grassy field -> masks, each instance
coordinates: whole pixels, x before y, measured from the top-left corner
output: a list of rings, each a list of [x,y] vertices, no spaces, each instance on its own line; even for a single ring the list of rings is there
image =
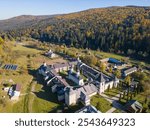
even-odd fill
[[[108,90],[110,91],[106,90],[104,93],[108,96],[111,97],[115,97],[116,95],[120,93],[120,92],[117,88],[113,88],[113,89]]]
[[[102,113],[106,112],[112,107],[110,102],[109,102],[99,95],[96,95],[92,97],[91,100],[91,104],[96,107],[99,111],[104,112]],[[99,104],[99,108],[97,108],[97,104]]]
[[[110,53],[101,51],[97,51],[89,50],[81,49],[73,48],[74,47],[68,49],[70,52],[74,52],[75,54],[79,54],[81,56],[90,55],[88,54],[92,55],[91,54],[96,56],[97,57],[99,58],[97,59],[110,58],[114,58],[122,61],[123,60],[124,60],[128,63],[135,64],[133,65],[138,65],[143,62],[145,65],[146,66],[150,66],[150,63],[149,63],[142,61],[137,60],[130,58],[126,57],[126,56],[113,53]],[[67,50],[67,49],[66,47],[65,50]]]
[[[112,113],[121,113],[121,110],[117,109]]]
[[[34,112],[49,112],[61,105],[62,105],[62,103],[58,103],[56,95],[52,95],[50,88],[45,88],[45,86],[43,90],[43,85],[37,82],[35,78],[36,70],[43,62],[43,61],[47,61],[49,65],[58,62],[65,62],[62,58],[53,60],[41,55],[43,52],[43,50],[36,49],[20,45],[16,45],[18,46],[12,46],[12,50],[11,54],[14,59],[14,63],[18,65],[18,67],[17,71],[4,70],[0,68],[0,78],[0,112],[13,112],[22,113],[27,112],[25,113]],[[2,91],[3,86],[2,83],[8,82],[11,80],[15,81],[13,82],[21,84],[22,88],[21,90],[21,94],[18,101],[11,101],[8,97],[6,92]],[[1,96],[6,96],[6,98],[2,100]]]
[[[0,70],[0,112],[15,112],[20,113],[24,112],[28,113],[33,112],[58,112],[58,111],[63,109],[63,103],[57,101],[57,95],[51,93],[51,87],[43,86],[43,83],[39,82],[37,79],[36,71],[39,66],[45,61],[48,63],[46,64],[63,63],[67,61],[60,57],[59,57],[55,59],[50,59],[44,56],[43,53],[44,53],[43,49],[34,48],[29,46],[18,45],[14,46],[12,42],[11,44],[11,54],[10,58],[12,59],[13,63],[18,65],[18,67],[17,71],[5,70],[4,71],[1,67]],[[7,92],[2,91],[3,85],[3,83],[11,81],[11,79],[14,83],[18,83],[22,86],[21,93],[21,94],[18,101],[11,101],[7,95]],[[106,100],[100,96],[96,95],[97,96],[93,96],[90,103],[96,107],[98,103],[99,105],[98,107],[101,112],[105,112],[109,110],[112,107],[110,103]],[[91,53],[101,55],[103,59],[105,57],[110,57],[120,59],[124,58],[124,56],[113,54],[95,51],[90,51]],[[72,106],[64,111],[68,112],[73,112],[77,110],[83,106],[81,105],[75,105],[77,106]],[[118,90],[114,89],[113,89],[108,92],[104,93],[111,97],[114,96],[118,93]],[[140,103],[144,102],[145,98],[141,95],[138,95],[134,98],[137,99]],[[73,48],[72,51],[75,52],[82,53],[80,54],[86,55],[85,51],[81,49],[77,49]],[[71,83],[69,84],[76,85],[71,82],[72,81],[67,81]],[[62,73],[62,77],[67,75]],[[12,63],[7,61],[7,64]],[[123,103],[125,103],[125,100],[122,100]],[[5,96],[5,98],[1,97]]]
[[[104,58],[109,58],[109,57],[118,59],[119,60],[123,59],[124,58],[126,57],[119,55],[111,53],[102,52],[98,51],[93,51],[94,54],[97,54]]]

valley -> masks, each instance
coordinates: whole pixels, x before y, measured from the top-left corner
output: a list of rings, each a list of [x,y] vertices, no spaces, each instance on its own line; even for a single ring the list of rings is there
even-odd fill
[[[28,113],[45,112],[64,112],[62,111],[69,112],[74,112],[81,108],[83,104],[79,105],[70,107],[64,107],[64,102],[59,102],[56,94],[51,93],[51,88],[46,85],[45,84],[41,77],[37,74],[39,66],[45,62],[50,65],[58,63],[66,63],[69,59],[65,57],[66,53],[69,57],[77,58],[78,55],[87,63],[98,69],[99,69],[97,65],[92,63],[95,63],[95,61],[90,62],[86,61],[86,56],[88,55],[92,57],[98,55],[102,57],[99,59],[97,56],[96,60],[103,58],[110,57],[115,58],[119,60],[125,59],[125,57],[119,55],[107,53],[102,52],[83,49],[69,48],[65,46],[61,46],[50,44],[43,44],[33,40],[34,41],[23,41],[22,43],[18,42],[11,42],[7,43],[11,48],[11,53],[10,60],[3,60],[3,63],[0,69],[0,96],[1,94],[0,102],[1,100],[0,107],[0,112],[8,112],[10,113],[15,112],[20,113],[18,112]],[[10,100],[6,92],[2,90],[4,83],[7,87],[14,83],[19,83],[22,87],[20,96],[18,101],[14,101]],[[90,101],[94,102],[92,104],[102,112],[106,112],[111,109],[111,105],[105,98],[100,99],[96,96]],[[54,50],[58,54],[58,58],[49,58],[43,55],[48,49]],[[3,65],[7,63],[19,65],[17,71],[9,70],[4,70]],[[144,103],[146,97],[144,93],[140,93],[135,97],[140,103]],[[111,95],[115,96],[121,92],[121,87],[119,90],[114,92],[114,90],[110,90],[107,92],[105,94],[111,97]],[[131,63],[129,64],[136,65],[141,64],[140,62],[132,60],[131,58],[126,61]],[[107,108],[103,108],[96,106],[99,104],[103,105]],[[125,103],[127,99],[122,99],[122,102]],[[145,69],[145,73],[149,73],[149,71]],[[146,62],[144,68],[148,65]],[[109,74],[105,69],[104,72]],[[108,107],[108,103],[110,106]]]
[[[73,13],[50,15],[23,15],[4,20],[0,20],[0,112],[13,113],[80,113],[84,112],[91,113],[122,113],[126,112],[137,113],[150,113],[150,47],[150,7],[142,6],[111,6],[113,7],[98,8],[94,8]]]

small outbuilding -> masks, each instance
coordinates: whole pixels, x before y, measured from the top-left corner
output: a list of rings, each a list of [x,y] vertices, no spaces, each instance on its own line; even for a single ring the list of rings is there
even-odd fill
[[[127,102],[125,106],[125,111],[129,112],[130,113],[141,113],[143,108],[142,104],[135,100],[131,100]]]
[[[19,98],[21,89],[21,85],[17,84],[13,85],[12,85],[9,90],[8,92],[8,96],[9,95],[11,100],[17,100]]]

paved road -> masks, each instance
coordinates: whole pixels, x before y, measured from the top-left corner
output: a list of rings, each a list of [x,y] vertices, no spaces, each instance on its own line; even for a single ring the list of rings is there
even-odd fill
[[[116,109],[120,109],[120,110],[124,111],[124,110],[123,106],[119,103],[117,102],[119,99],[119,95],[121,94],[118,94],[114,97],[111,98],[103,93],[103,94],[100,95],[103,97],[113,105],[113,107],[107,111],[107,113],[111,113],[115,111]]]
[[[106,112],[107,113],[112,113],[117,109],[113,107]]]

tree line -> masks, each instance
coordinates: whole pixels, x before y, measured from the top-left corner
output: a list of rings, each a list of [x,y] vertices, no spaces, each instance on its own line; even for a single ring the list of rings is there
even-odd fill
[[[110,8],[98,9],[94,9],[71,14],[65,15],[56,16],[55,18],[43,20],[32,26],[25,28],[19,28],[7,31],[6,33],[2,35],[3,38],[14,39],[22,37],[31,37],[39,40],[43,42],[49,42],[57,44],[65,44],[68,46],[73,46],[77,48],[85,48],[120,54],[136,58],[143,59],[150,59],[150,8],[138,7],[112,7]]]

